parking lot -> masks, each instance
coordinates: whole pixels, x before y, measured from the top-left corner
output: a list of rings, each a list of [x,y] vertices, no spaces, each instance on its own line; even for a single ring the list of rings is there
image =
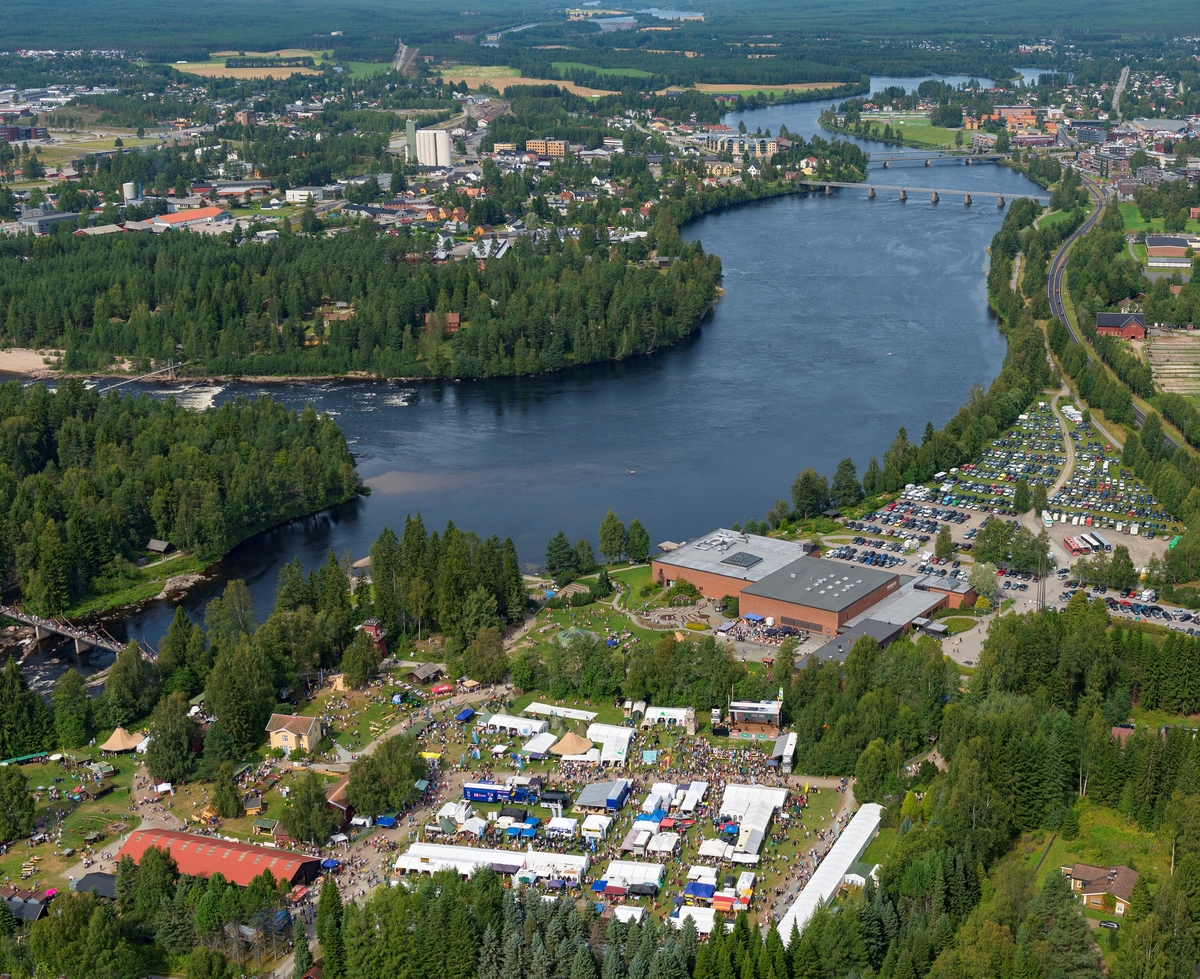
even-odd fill
[[[1021,415],[1012,429],[992,441],[977,461],[951,471],[940,487],[943,503],[955,506],[990,510],[1005,515],[1013,515],[1012,502],[1018,481],[1024,478],[1031,489],[1036,486],[1053,487],[1067,461],[1062,429],[1048,402],[1039,402],[1035,409]]]

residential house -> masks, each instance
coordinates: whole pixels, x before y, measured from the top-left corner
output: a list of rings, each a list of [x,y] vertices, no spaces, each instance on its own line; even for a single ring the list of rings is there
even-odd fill
[[[444,314],[444,334],[451,334],[455,333],[461,328],[461,314],[456,312],[448,312]],[[427,312],[425,315],[425,327],[427,332],[433,330],[435,313]]]
[[[271,748],[279,748],[290,754],[292,751],[311,752],[325,735],[325,726],[319,718],[295,715],[272,714],[267,726]]]
[[[1140,875],[1126,866],[1096,866],[1080,863],[1060,868],[1062,873],[1070,879],[1072,890],[1081,895],[1087,907],[1102,910],[1110,910],[1119,917],[1126,913],[1134,887]]]

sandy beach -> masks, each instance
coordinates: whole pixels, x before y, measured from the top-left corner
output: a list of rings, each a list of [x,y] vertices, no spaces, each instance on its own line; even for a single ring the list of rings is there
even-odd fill
[[[0,350],[0,372],[24,375],[32,377],[46,377],[53,376],[55,372],[48,366],[47,361],[62,356],[61,351],[47,350],[36,350],[25,348],[9,348]]]

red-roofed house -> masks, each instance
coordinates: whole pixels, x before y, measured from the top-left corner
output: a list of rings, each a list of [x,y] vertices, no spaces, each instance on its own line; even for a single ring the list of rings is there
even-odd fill
[[[244,887],[265,870],[270,870],[276,880],[285,880],[290,884],[309,883],[320,875],[320,861],[316,858],[250,844],[226,841],[183,832],[150,829],[131,832],[117,857],[130,856],[136,864],[148,848],[167,849],[181,873],[204,877],[219,872],[229,881]]]

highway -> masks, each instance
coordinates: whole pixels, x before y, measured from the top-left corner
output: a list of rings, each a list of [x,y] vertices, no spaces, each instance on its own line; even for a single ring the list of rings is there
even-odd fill
[[[1089,231],[1101,218],[1108,195],[1096,182],[1085,176],[1083,181],[1096,203],[1093,213],[1060,247],[1051,261],[1047,287],[1047,294],[1053,315],[1065,325],[1075,343],[1084,344],[1083,340],[1069,321],[1062,298],[1068,254],[1073,243]],[[1146,413],[1135,402],[1132,407],[1138,425],[1142,426]],[[1174,448],[1179,448],[1179,444],[1169,435],[1164,432],[1164,439]],[[1089,351],[1087,358],[1089,364],[1094,360]],[[1089,349],[1085,344],[1085,351]]]

